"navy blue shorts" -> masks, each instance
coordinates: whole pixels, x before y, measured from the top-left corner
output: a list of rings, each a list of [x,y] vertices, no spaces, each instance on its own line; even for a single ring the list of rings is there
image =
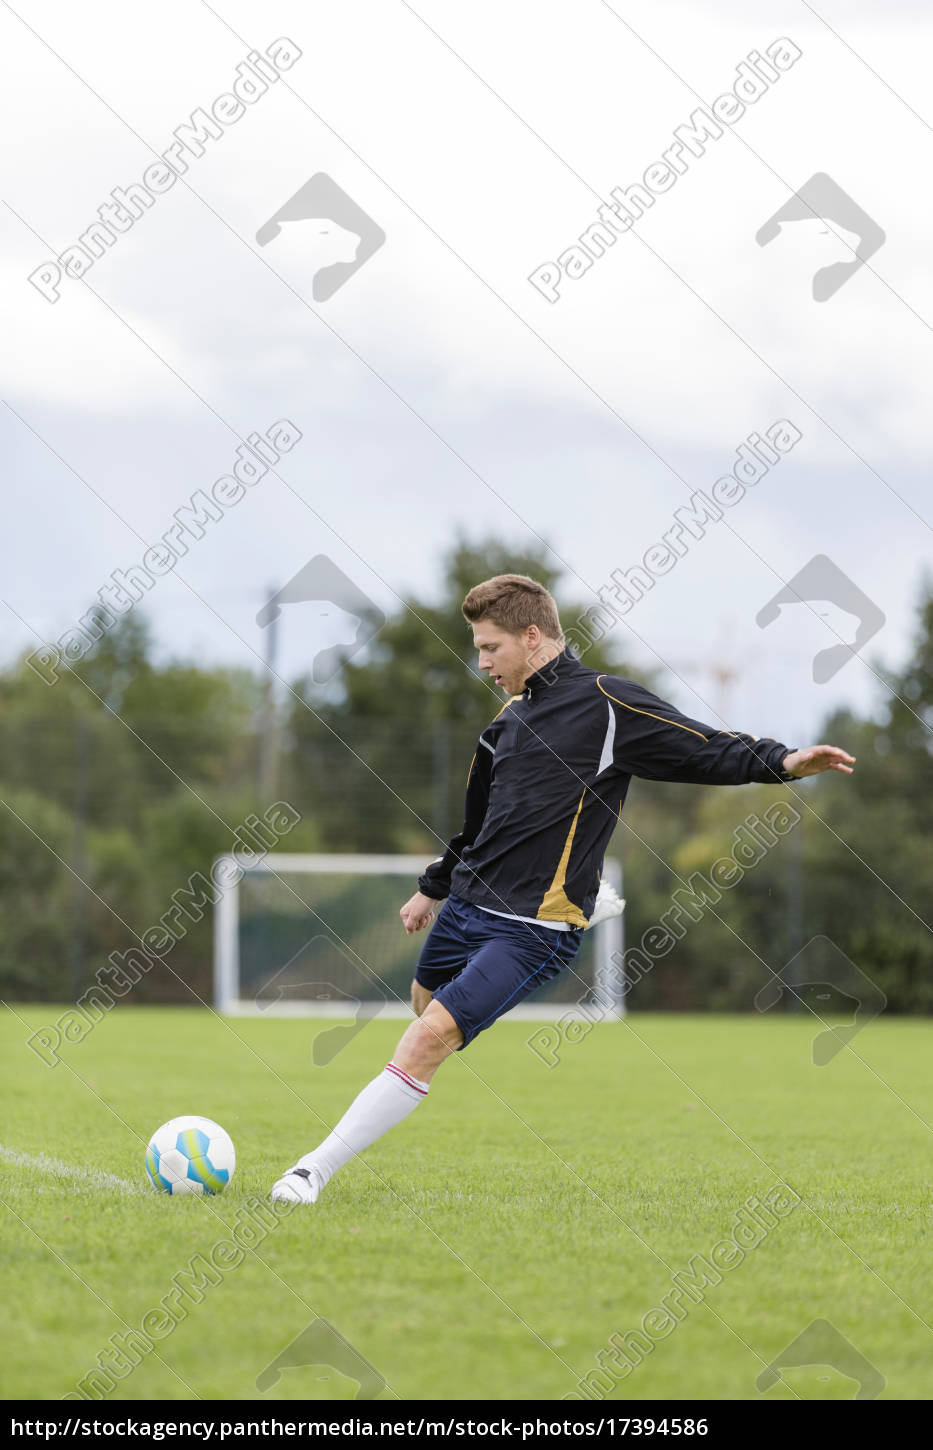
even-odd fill
[[[582,928],[560,931],[494,915],[452,895],[440,910],[418,960],[414,979],[430,991],[452,1016],[464,1037],[463,1047],[539,985],[551,979],[571,963],[581,946]]]

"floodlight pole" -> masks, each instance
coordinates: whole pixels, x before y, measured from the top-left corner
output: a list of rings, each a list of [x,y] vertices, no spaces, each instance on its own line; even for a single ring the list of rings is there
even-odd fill
[[[278,785],[278,736],[275,686],[278,645],[278,616],[274,615],[266,627],[264,692],[260,733],[258,779],[260,802],[266,806],[276,802]],[[271,604],[279,591],[273,588],[269,588],[267,604]]]

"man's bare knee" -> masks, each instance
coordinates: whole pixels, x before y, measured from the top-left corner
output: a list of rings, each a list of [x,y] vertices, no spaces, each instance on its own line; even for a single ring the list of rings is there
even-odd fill
[[[413,979],[411,990],[411,1007],[417,1017],[421,1017],[428,1005],[433,999],[433,993],[417,981]]]
[[[429,1081],[442,1062],[462,1045],[463,1034],[450,1014],[439,1002],[430,1002],[419,1020],[408,1026],[392,1059],[394,1063],[420,1081]]]

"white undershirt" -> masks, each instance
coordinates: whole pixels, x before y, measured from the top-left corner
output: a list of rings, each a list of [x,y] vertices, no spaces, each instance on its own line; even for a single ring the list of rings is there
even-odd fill
[[[496,911],[470,902],[479,909],[491,914],[511,920],[526,922],[549,929],[559,931],[567,931],[572,929],[571,924],[564,922],[558,922],[526,917],[504,912]]]

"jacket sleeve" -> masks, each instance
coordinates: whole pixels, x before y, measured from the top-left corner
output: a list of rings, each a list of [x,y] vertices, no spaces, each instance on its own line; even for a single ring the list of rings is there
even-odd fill
[[[691,719],[635,682],[611,676],[600,676],[597,683],[612,705],[615,721],[613,763],[628,774],[648,779],[703,784],[783,783],[796,779],[783,770],[783,760],[792,748],[772,739],[734,733]]]
[[[482,827],[488,803],[492,768],[493,754],[481,739],[468,773],[463,825],[460,832],[451,839],[443,856],[429,864],[418,880],[418,890],[424,895],[440,900],[449,894],[451,874],[456,865],[460,862],[463,850],[474,843]]]

